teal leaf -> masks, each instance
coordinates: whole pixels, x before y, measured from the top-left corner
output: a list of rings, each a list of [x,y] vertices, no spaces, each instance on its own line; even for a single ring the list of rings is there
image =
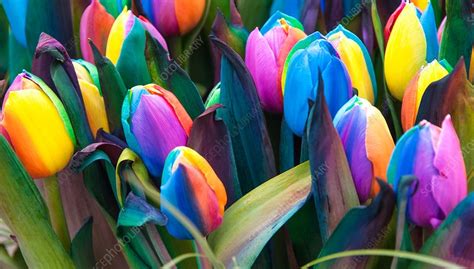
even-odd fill
[[[343,147],[338,134],[333,125],[331,116],[325,101],[323,86],[321,75],[319,75],[319,85],[315,103],[311,108],[306,129],[307,144],[312,173],[313,185],[313,192],[321,235],[324,243],[327,240],[346,213],[352,208],[359,205],[359,201]]]
[[[166,216],[162,214],[163,213],[149,204],[142,198],[130,192],[127,196],[124,207],[121,209],[118,220],[117,225],[120,226],[126,226],[131,227],[142,226],[150,222],[162,226],[166,224],[167,220]]]
[[[91,216],[82,226],[76,234],[73,239],[71,245],[71,256],[76,267],[77,268],[93,268],[95,264],[95,259],[93,251],[93,236],[92,232],[93,226],[93,221]]]
[[[217,113],[224,121],[230,133],[235,157],[238,175],[243,193],[246,193],[277,174],[273,152],[264,117],[253,80],[243,61],[238,54],[219,39],[211,36],[211,42],[222,52],[221,75],[221,84],[220,103],[224,106]]]
[[[346,214],[327,241],[318,257],[324,257],[336,253],[349,250],[367,249],[374,248],[385,238],[389,231],[387,227],[390,222],[394,211],[396,199],[395,194],[388,184],[378,179],[379,184],[381,188],[379,193],[374,199],[370,205],[353,208]],[[364,257],[355,257],[340,259],[325,263],[318,266],[315,268],[365,268],[368,258],[367,256]]]

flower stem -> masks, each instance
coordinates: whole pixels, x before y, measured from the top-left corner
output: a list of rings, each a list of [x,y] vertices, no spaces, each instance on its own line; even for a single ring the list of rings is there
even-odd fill
[[[70,247],[70,240],[69,233],[62,203],[60,190],[57,175],[53,175],[44,179],[45,200],[49,210],[49,214],[52,225],[53,228],[60,240],[66,251],[69,251]]]

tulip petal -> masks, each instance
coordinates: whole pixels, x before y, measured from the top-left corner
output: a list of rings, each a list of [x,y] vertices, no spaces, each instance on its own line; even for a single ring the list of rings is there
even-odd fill
[[[392,95],[398,100],[402,100],[404,92],[409,82],[416,74],[416,73],[425,62],[427,46],[423,29],[419,21],[416,13],[416,9],[412,4],[408,4],[403,9],[393,28],[388,41],[384,63],[384,67],[385,75],[388,87]],[[399,72],[403,69],[403,75]],[[410,32],[410,35],[405,34]]]
[[[84,80],[79,79],[79,83],[84,102],[86,113],[91,130],[95,138],[99,129],[102,129],[107,132],[110,132],[106,114],[104,100],[96,86]]]
[[[295,18],[281,12],[277,11],[268,19],[262,27],[260,31],[264,36],[267,32],[268,32],[273,28],[281,25],[280,20],[280,19],[284,19],[290,26],[297,28],[303,31],[304,29],[303,25]]]
[[[116,19],[111,28],[110,33],[108,37],[106,51],[106,56],[109,60],[116,65],[119,59],[125,37],[125,23],[129,15],[129,14],[125,8]]]
[[[424,1],[428,3],[427,8],[420,10],[424,10],[422,15],[420,19],[426,39],[427,47],[426,62],[430,62],[438,58],[439,49],[439,45],[437,35],[437,31],[434,11],[431,3],[427,1]]]
[[[99,50],[102,54],[106,52],[107,41],[110,31],[114,22],[114,18],[109,14],[101,4],[99,0],[92,0],[91,3],[84,11],[81,18],[80,29],[80,45],[83,58],[87,61],[92,62],[94,61],[93,55],[88,43],[89,38],[96,44]]]
[[[451,119],[450,115],[447,115],[442,124],[441,131],[438,142],[434,147],[435,153],[435,157],[433,163],[440,175],[433,179],[433,196],[446,217],[451,212],[460,201],[466,197],[467,191],[466,170],[464,164],[460,143],[453,125]]]
[[[179,27],[175,11],[175,1],[171,1],[167,0],[165,1],[143,0],[142,3],[145,12],[147,16],[152,22],[154,26],[158,29],[158,31],[166,36],[179,35]]]
[[[196,0],[192,1],[184,0],[174,0],[174,10],[176,18],[177,23],[179,28],[179,34],[183,35],[191,31],[200,21],[203,15],[206,4],[206,0]],[[169,13],[169,10],[164,11]],[[160,15],[164,13],[162,12]]]
[[[149,204],[142,198],[130,192],[127,196],[124,206],[120,212],[117,222],[117,226],[124,226],[135,227],[144,225],[151,222],[151,223],[162,226],[166,225],[167,219],[165,215],[161,212]]]
[[[6,14],[8,18],[12,33],[16,39],[23,47],[27,47],[26,26],[26,18],[28,2],[27,0],[4,0],[2,4]]]

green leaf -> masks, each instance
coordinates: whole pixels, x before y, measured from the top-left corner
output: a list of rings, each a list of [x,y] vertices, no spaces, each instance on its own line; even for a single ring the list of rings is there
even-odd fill
[[[466,69],[469,70],[472,49],[472,45],[474,41],[474,27],[473,18],[471,15],[471,0],[459,0],[455,1],[446,1],[446,14],[447,18],[445,28],[442,37],[440,48],[440,52],[439,59],[445,59],[453,66],[458,62],[461,57],[464,57],[465,65]]]
[[[152,81],[172,92],[176,96],[192,119],[194,119],[204,111],[204,105],[198,90],[196,86],[189,76],[179,65],[176,61],[170,60],[170,57],[168,53],[161,45],[158,41],[151,37],[149,33],[146,33],[146,43],[145,54],[148,67]]]
[[[471,194],[458,204],[458,205],[448,216],[429,239],[425,243],[420,251],[420,253],[434,256],[460,265],[466,268],[474,268],[474,256],[471,254],[474,253],[474,228],[472,224],[474,221],[474,193]],[[427,268],[433,268],[425,264],[413,262],[408,268],[412,269]]]
[[[76,268],[93,268],[95,264],[95,259],[93,251],[93,239],[92,241],[93,236],[92,231],[93,225],[92,217],[89,217],[79,230],[74,237],[71,244],[71,255],[74,262]]]
[[[26,263],[29,268],[74,268],[74,265],[52,228],[48,215],[48,210],[38,190],[33,181],[19,161],[14,152],[4,137],[0,135],[0,182],[2,187],[0,189],[0,216],[11,229],[15,235]]]
[[[229,131],[232,142],[238,175],[243,194],[247,193],[254,188],[258,186],[263,182],[276,175],[276,170],[274,156],[263,112],[259,100],[253,80],[241,57],[226,44],[218,38],[211,36],[211,42],[222,52],[221,75],[221,83],[220,102],[223,106],[218,112],[218,116],[223,119]]]
[[[313,185],[312,186],[321,235],[323,243],[327,240],[346,213],[352,208],[359,205],[359,201],[343,146],[336,130],[333,125],[331,116],[328,109],[325,99],[322,79],[320,73],[317,95],[315,103],[311,108],[306,129],[307,144],[312,174]]]
[[[8,44],[9,36],[9,25],[4,9],[2,5],[0,5],[0,44],[4,44],[0,47],[0,78],[3,78],[7,72],[8,66],[9,55],[8,54],[9,48]]]
[[[234,265],[234,258],[240,267],[247,268],[251,267],[260,252],[273,235],[304,203],[307,199],[310,193],[311,187],[311,179],[308,161],[290,170],[267,181],[250,192],[233,204],[225,213],[223,222],[219,228],[208,236],[208,241],[218,259],[222,261],[227,268]]]
[[[247,29],[253,30],[256,27],[261,27],[265,22],[268,18],[272,2],[271,0],[261,0],[257,1],[253,0],[241,0],[237,2],[237,6],[240,13],[242,17],[243,22]]]
[[[121,120],[121,112],[123,101],[127,92],[127,89],[121,77],[116,68],[110,60],[101,54],[97,48],[90,39],[89,43],[93,52],[95,64],[97,68],[101,88],[108,120],[112,133],[122,138],[123,136],[123,132]]]
[[[353,208],[347,213],[336,228],[333,233],[324,246],[319,257],[324,257],[341,251],[372,248],[376,247],[385,238],[388,233],[387,227],[391,219],[395,206],[395,195],[392,189],[385,182],[378,180],[381,188],[379,193],[370,205]],[[350,259],[340,259],[332,262],[319,265],[317,268],[366,268],[367,257],[358,257]]]

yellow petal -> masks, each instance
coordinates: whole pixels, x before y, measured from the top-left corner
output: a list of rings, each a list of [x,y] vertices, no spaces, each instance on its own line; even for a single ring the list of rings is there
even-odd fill
[[[474,47],[473,45],[472,50],[471,57],[469,77],[471,82],[474,83]]]
[[[122,12],[116,19],[111,28],[107,42],[106,53],[106,57],[110,59],[113,64],[117,64],[119,58],[123,43],[125,39],[126,21],[130,14],[125,7]]]
[[[339,32],[330,36],[329,40],[336,49],[345,65],[347,69],[352,82],[352,86],[358,90],[358,95],[363,98],[367,100],[372,104],[374,103],[374,95],[373,91],[372,84],[363,53],[361,49],[355,41],[346,37],[343,32]]]
[[[81,79],[93,84],[93,81],[89,73],[85,67],[80,64],[76,62],[73,62],[74,69],[78,79]]]
[[[448,75],[448,72],[436,59],[421,69],[417,85],[417,100],[415,113],[417,114],[419,106],[421,102],[424,93],[428,86],[433,82],[439,80],[447,75]]]
[[[41,178],[51,176],[63,169],[68,163],[73,153],[74,148],[72,142],[60,117],[58,112],[52,102],[44,92],[34,89],[24,89],[26,90],[12,91],[5,102],[3,124],[9,135],[14,149],[26,169],[33,178]]]
[[[409,82],[425,62],[427,46],[423,29],[416,14],[416,7],[411,3],[405,6],[395,23],[388,41],[384,63],[384,68],[387,85],[392,95],[399,100],[402,100],[404,92]]]
[[[97,87],[93,84],[79,78],[79,83],[84,102],[87,117],[90,127],[92,133],[96,137],[97,132],[101,127],[105,132],[110,132],[105,107],[104,100],[99,91]]]
[[[429,0],[412,0],[411,2],[416,6],[422,11],[424,11],[426,8],[429,2]]]

